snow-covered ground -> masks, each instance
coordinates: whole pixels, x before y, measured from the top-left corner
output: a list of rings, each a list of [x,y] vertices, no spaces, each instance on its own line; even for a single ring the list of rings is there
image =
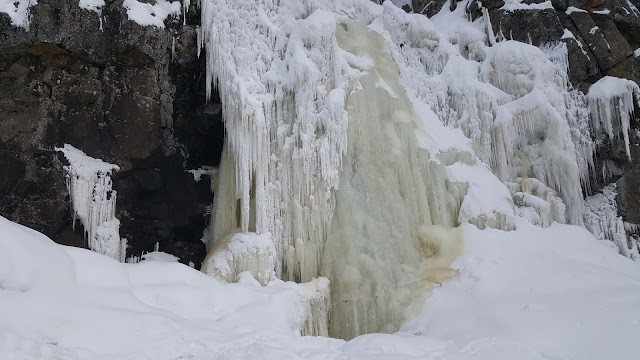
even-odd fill
[[[152,253],[140,264],[122,264],[99,253],[57,245],[41,234],[0,218],[0,360],[9,359],[403,359],[560,360],[640,359],[640,265],[620,255],[611,241],[598,241],[585,229],[556,222],[583,223],[582,184],[593,166],[593,134],[630,143],[630,113],[640,96],[640,89],[626,80],[606,78],[585,95],[568,86],[566,46],[539,48],[511,41],[499,41],[483,19],[472,24],[464,20],[464,4],[451,13],[447,6],[431,20],[407,14],[386,2],[383,7],[364,0],[316,1],[220,0],[202,2],[203,26],[199,45],[208,49],[208,92],[217,80],[222,96],[229,144],[221,168],[221,185],[239,188],[217,188],[213,238],[229,240],[210,254],[211,278],[162,254]],[[109,174],[117,168],[65,146],[73,213],[82,221],[90,239],[101,238],[99,228],[110,220],[116,245],[120,246]],[[376,310],[408,297],[419,311],[423,301],[381,281],[373,287],[370,280],[390,278],[394,284],[411,272],[411,284],[427,281],[436,287],[417,317],[404,324],[397,334],[365,334],[350,341],[302,336],[318,324],[326,324],[326,314],[308,304],[333,302],[332,333],[342,333],[341,325],[385,314]],[[162,28],[166,17],[179,15],[181,3],[159,0],[154,5],[128,0],[123,2],[130,20]],[[449,267],[429,268],[454,276],[424,273],[416,253],[444,244],[437,236],[464,244],[461,256]],[[0,12],[9,13],[15,26],[27,26],[29,1],[0,0]],[[367,290],[350,297],[328,299],[328,281],[317,274],[331,278],[333,295],[341,283]],[[341,304],[364,299],[362,309],[349,317],[338,311]],[[623,246],[627,230],[610,205],[601,212],[620,225]],[[95,11],[102,1],[79,1]],[[443,229],[461,224],[459,237]],[[303,284],[279,281],[277,277],[308,281]],[[600,233],[612,227],[599,220]],[[423,243],[418,249],[412,240],[417,235]],[[469,223],[506,230],[480,229]],[[510,0],[505,7],[525,6]],[[372,151],[370,144],[385,145]]]
[[[181,264],[149,261],[137,264],[123,264],[91,251],[57,245],[43,235],[0,217],[0,353],[5,360],[40,359],[154,359],[484,359],[488,360],[595,359],[635,360],[640,358],[640,344],[637,339],[640,328],[640,267],[579,227],[556,224],[546,229],[522,224],[517,231],[480,230],[470,225],[463,226],[465,253],[453,266],[461,272],[458,279],[441,285],[427,301],[420,316],[407,324],[397,334],[367,334],[347,342],[323,337],[301,337],[295,329],[305,315],[300,300],[300,286],[290,282],[263,287],[246,277],[239,283],[226,284]]]

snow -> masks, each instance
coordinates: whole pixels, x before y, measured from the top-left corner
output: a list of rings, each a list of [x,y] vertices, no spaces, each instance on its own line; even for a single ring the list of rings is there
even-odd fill
[[[588,54],[584,48],[582,42],[577,39],[571,31],[565,28],[562,36],[561,39],[572,39],[577,42],[578,46],[579,46],[581,51],[587,58],[587,59],[591,59],[590,58]]]
[[[257,286],[245,272],[240,283],[225,284],[181,264],[151,261],[137,264],[121,264],[97,253],[58,245],[37,232],[0,218],[0,351],[6,359],[120,359],[157,360],[185,358],[204,359],[361,359],[365,358],[398,359],[427,358],[433,359],[520,360],[561,359],[599,360],[605,358],[635,360],[640,352],[640,345],[634,340],[640,326],[640,272],[637,265],[595,239],[586,231],[576,227],[556,224],[548,228],[520,225],[517,231],[480,230],[464,224],[465,254],[454,263],[458,279],[441,284],[426,301],[421,315],[394,334],[367,334],[347,342],[323,337],[300,337],[308,309],[304,303],[310,296],[321,297],[328,283],[316,279],[309,284],[275,283],[269,286]]]
[[[38,0],[0,0],[0,13],[5,13],[10,16],[12,26],[22,27],[28,31],[30,19],[29,8],[38,4]]]
[[[119,235],[119,221],[115,218],[116,193],[112,188],[111,175],[113,171],[119,171],[119,167],[88,156],[83,152],[68,144],[64,144],[63,148],[55,148],[56,151],[62,152],[69,163],[64,169],[67,173],[67,186],[68,187],[74,227],[76,218],[80,220],[84,228],[86,238],[89,248],[99,253],[107,255],[120,261],[125,261],[126,239],[121,239]]]
[[[142,255],[141,257],[141,261],[150,261],[171,262],[178,262],[179,260],[180,259],[175,256],[167,253],[156,251],[148,253]]]
[[[572,6],[569,6],[565,12],[568,16],[569,15],[573,12],[582,12],[587,13],[587,11],[582,9],[577,8]]]
[[[490,229],[481,231],[469,225],[464,225],[465,253],[454,265],[460,272],[459,280],[442,286],[427,301],[419,318],[404,326],[401,330],[450,340],[463,353],[478,359],[636,359],[640,353],[640,347],[634,339],[640,325],[640,311],[632,308],[640,299],[640,270],[636,263],[621,257],[614,251],[595,239],[586,230],[571,226],[555,224],[548,228],[522,226],[515,233],[502,232]]]
[[[101,8],[105,6],[105,1],[103,0],[79,0],[79,7],[85,9],[93,11],[99,14],[101,13]]]
[[[636,49],[634,52],[634,54],[633,52],[634,57],[640,57],[640,48]]]
[[[594,11],[591,13],[606,15],[610,14],[610,10],[609,9],[605,9],[603,10]]]
[[[553,9],[551,1],[546,1],[539,3],[533,3],[529,4],[523,3],[523,0],[506,0],[504,5],[499,9],[507,11],[526,10],[536,10]]]
[[[129,19],[142,26],[155,26],[161,28],[165,27],[164,21],[170,16],[179,16],[183,7],[179,1],[159,0],[155,0],[155,4],[142,3],[136,0],[124,0],[123,5],[127,11],[127,15]],[[189,7],[185,4],[185,8]]]

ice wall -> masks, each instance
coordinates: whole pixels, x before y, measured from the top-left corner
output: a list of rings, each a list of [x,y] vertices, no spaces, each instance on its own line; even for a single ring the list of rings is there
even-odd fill
[[[91,158],[81,151],[66,143],[62,148],[55,148],[56,151],[61,151],[69,162],[64,168],[67,173],[67,182],[74,225],[76,220],[80,220],[84,228],[86,238],[89,249],[123,262],[125,261],[126,239],[121,239],[119,235],[119,220],[115,217],[116,193],[112,188],[111,173],[120,169],[117,165],[106,163],[99,159]]]

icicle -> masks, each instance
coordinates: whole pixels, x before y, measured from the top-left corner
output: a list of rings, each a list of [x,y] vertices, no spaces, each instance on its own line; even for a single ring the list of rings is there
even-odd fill
[[[640,87],[631,80],[623,79],[608,76],[601,79],[591,86],[587,95],[591,112],[591,125],[596,135],[606,135],[612,141],[622,136],[625,146],[627,157],[631,162],[630,141],[629,143],[630,120],[633,115],[634,107],[634,100],[640,107]]]
[[[182,8],[183,16],[183,25],[186,25],[186,17],[189,10],[191,0],[182,0],[183,10]]]
[[[118,166],[106,163],[98,159],[91,158],[81,151],[66,143],[63,148],[55,148],[56,151],[62,152],[71,165],[63,167],[67,173],[67,183],[74,223],[75,219],[79,219],[84,227],[89,249],[121,261],[125,260],[123,254],[126,249],[126,241],[121,240],[119,234],[119,222],[115,217],[116,193],[112,188],[111,172],[119,170]]]

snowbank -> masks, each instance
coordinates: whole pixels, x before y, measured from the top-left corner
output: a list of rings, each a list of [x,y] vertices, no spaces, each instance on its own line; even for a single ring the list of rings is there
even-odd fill
[[[640,265],[622,257],[605,242],[596,240],[588,231],[578,227],[555,224],[547,229],[521,224],[518,230],[510,233],[489,229],[481,231],[470,225],[464,225],[465,255],[453,265],[460,271],[459,281],[449,282],[439,289],[426,301],[423,312],[418,319],[406,325],[401,330],[450,340],[463,353],[474,359],[599,359],[609,358],[632,360],[640,356],[640,346],[635,339],[640,325],[640,311],[635,304],[640,303]]]
[[[105,256],[85,250],[57,245],[41,234],[0,218],[0,353],[7,359],[74,359],[93,360],[114,359],[165,360],[182,358],[205,359],[361,359],[365,358],[398,359],[429,358],[433,359],[522,360],[559,359],[600,360],[604,358],[635,360],[640,352],[640,346],[635,340],[640,324],[640,267],[597,240],[584,229],[557,224],[545,229],[520,224],[515,232],[480,230],[470,225],[464,225],[465,253],[455,264],[459,279],[443,283],[425,303],[422,314],[395,334],[371,334],[358,337],[349,342],[321,337],[299,337],[299,332],[312,324],[305,324],[310,296],[321,301],[327,280],[315,280],[308,284],[281,283],[263,287],[250,282],[226,284],[181,264],[151,261],[137,264],[121,264]]]

